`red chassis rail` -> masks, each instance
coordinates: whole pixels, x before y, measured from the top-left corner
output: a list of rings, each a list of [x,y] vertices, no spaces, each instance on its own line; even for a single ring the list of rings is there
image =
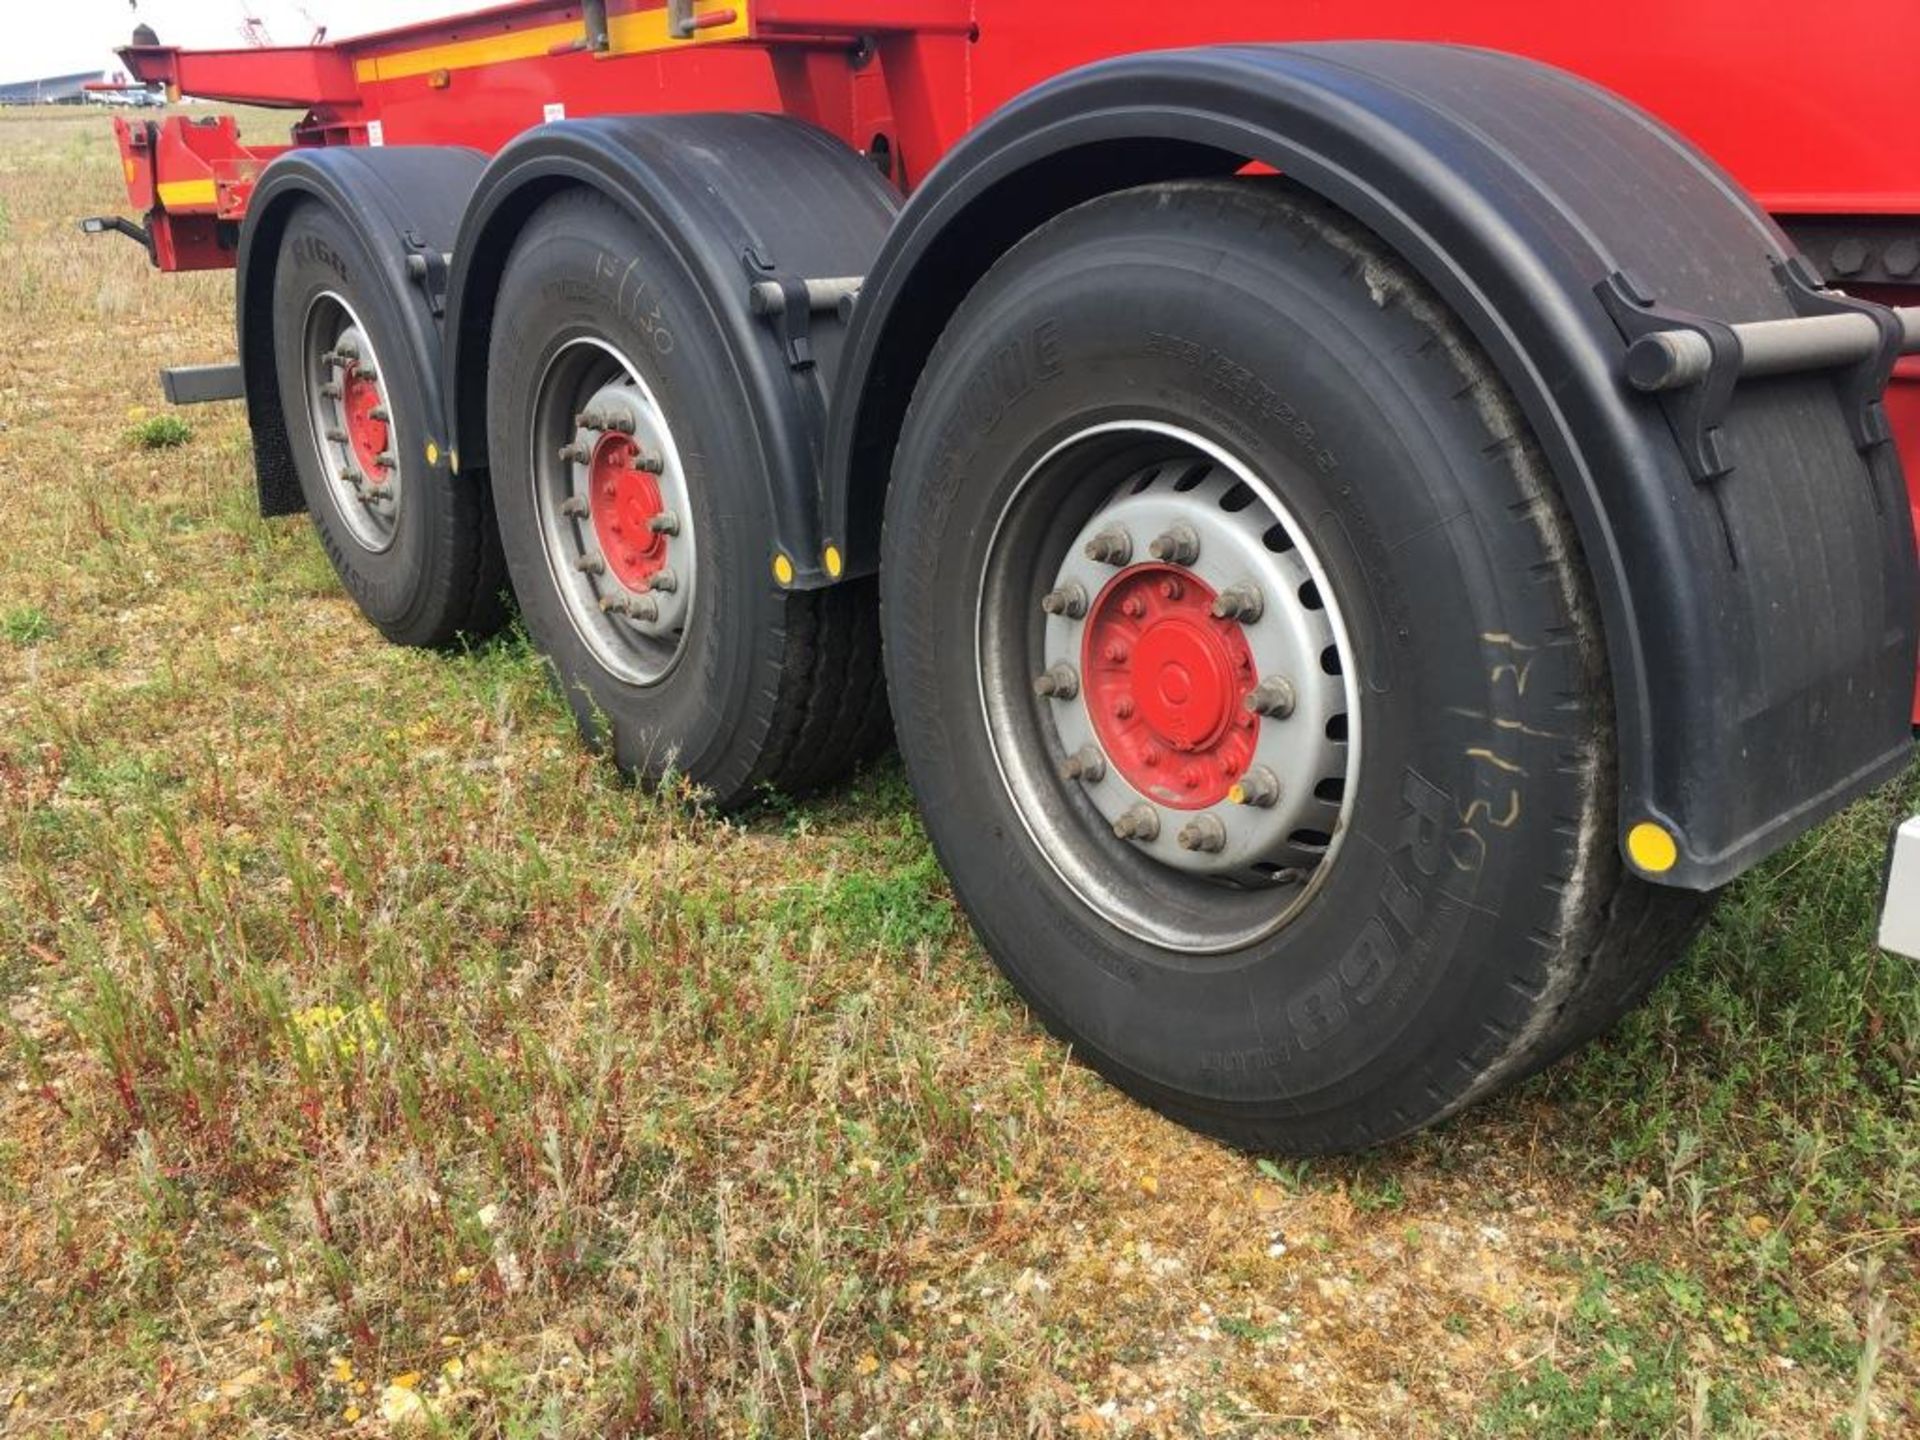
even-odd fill
[[[1232,0],[1175,8],[1154,0],[608,0],[604,6],[526,0],[316,47],[209,51],[139,44],[121,52],[133,76],[183,95],[300,110],[293,144],[459,144],[493,151],[524,129],[561,115],[730,110],[783,112],[821,126],[882,163],[902,189],[911,188],[966,131],[993,109],[1055,73],[1108,56],[1175,45],[1354,37],[1357,20],[1349,7],[1311,0],[1276,8],[1262,0]],[[1857,45],[1813,41],[1801,25],[1757,21],[1745,0],[1620,0],[1604,9],[1517,4],[1510,0],[1381,0],[1357,28],[1370,36],[1457,42],[1507,50],[1564,67],[1619,92],[1684,132],[1785,223],[1920,221],[1920,148],[1901,87],[1864,84]],[[116,121],[131,199],[146,214],[156,265],[167,270],[228,266],[255,178],[281,147],[243,146],[232,120]],[[1821,36],[1867,40],[1884,54],[1920,51],[1920,9],[1838,0],[1821,12]],[[1920,361],[1901,362],[1888,401],[1920,528]],[[1879,297],[1911,302],[1920,264],[1900,272],[1890,250]]]

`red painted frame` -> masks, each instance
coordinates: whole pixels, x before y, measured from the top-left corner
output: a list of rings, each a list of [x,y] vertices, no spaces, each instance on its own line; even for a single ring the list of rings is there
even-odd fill
[[[1828,0],[1813,25],[1758,10],[1747,0],[1612,0],[1602,7],[1543,4],[1536,0],[1379,0],[1360,11],[1331,0],[1218,0],[1186,5],[1138,0],[696,0],[701,29],[688,39],[667,34],[665,0],[608,0],[614,43],[605,54],[588,49],[581,5],[560,0],[523,0],[321,46],[214,51],[136,45],[121,52],[132,76],[196,97],[301,109],[294,144],[465,144],[492,151],[560,106],[568,116],[706,110],[780,111],[818,124],[864,152],[885,146],[895,181],[909,190],[965,132],[996,107],[1053,75],[1093,60],[1139,50],[1240,41],[1391,38],[1485,45],[1556,64],[1610,88],[1673,124],[1778,216],[1920,216],[1920,137],[1905,88],[1879,80],[1873,56],[1920,54],[1920,6]],[[162,270],[231,265],[233,233],[260,167],[283,147],[243,147],[230,120],[197,124],[175,115],[157,125],[116,119],[131,199],[147,215]],[[1920,362],[1899,366],[1888,399],[1920,529]]]

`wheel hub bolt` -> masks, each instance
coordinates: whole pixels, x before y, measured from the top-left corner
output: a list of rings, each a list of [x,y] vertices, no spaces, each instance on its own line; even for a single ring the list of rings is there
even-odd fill
[[[589,409],[575,415],[575,428],[599,431],[605,429],[604,418],[600,411]]]
[[[1224,850],[1227,838],[1225,825],[1213,814],[1202,814],[1195,817],[1182,827],[1177,836],[1177,842],[1182,849],[1192,852],[1205,853],[1218,853]]]
[[[1066,757],[1061,764],[1060,773],[1064,779],[1095,783],[1103,779],[1106,772],[1106,758],[1096,746],[1088,745]]]
[[[1183,768],[1181,775],[1183,787],[1189,791],[1198,789],[1202,781],[1203,777],[1197,767],[1189,765]]]
[[[1055,664],[1033,680],[1033,691],[1039,697],[1049,697],[1063,701],[1073,699],[1079,692],[1079,682],[1077,673],[1072,666],[1064,662]]]
[[[1041,607],[1047,614],[1060,616],[1071,619],[1079,619],[1086,614],[1089,602],[1085,589],[1078,582],[1070,582],[1049,592],[1042,598]]]
[[[1113,822],[1112,829],[1116,837],[1125,840],[1151,841],[1158,837],[1160,826],[1159,813],[1152,807],[1143,803],[1131,807]]]
[[[349,440],[346,431],[337,427],[329,427],[325,433],[325,438],[332,443],[344,444]]]
[[[1129,653],[1128,648],[1123,644],[1116,642],[1108,644],[1104,649],[1103,656],[1108,662],[1115,664],[1122,664],[1127,660]]]
[[[588,464],[591,454],[583,447],[570,443],[560,446],[558,452],[558,458],[563,462],[578,464]]]
[[[1121,720],[1131,719],[1135,712],[1135,703],[1130,697],[1123,697],[1115,703],[1113,710],[1114,715]]]
[[[657,620],[659,616],[658,603],[649,596],[629,596],[622,595],[603,597],[599,602],[601,610],[606,613],[623,615],[632,619],[649,622]]]
[[[1173,578],[1168,578],[1161,583],[1160,590],[1163,597],[1170,601],[1178,601],[1185,595],[1185,586],[1180,580]]]
[[[1247,625],[1257,622],[1264,612],[1264,599],[1258,587],[1251,582],[1243,581],[1228,587],[1219,594],[1211,608],[1211,613],[1217,618],[1235,620]]]
[[[320,393],[324,398],[338,400],[341,396],[342,392],[341,388],[337,383],[329,381],[320,385]]]
[[[560,507],[562,514],[570,518],[585,518],[590,512],[589,504],[585,497],[570,495],[563,500]]]
[[[670,511],[664,511],[648,519],[648,528],[652,533],[667,536],[674,536],[680,534],[680,523],[676,514]]]
[[[636,425],[632,417],[617,410],[610,410],[604,417],[601,428],[616,433],[630,436],[635,433]]]
[[[1280,719],[1288,718],[1295,709],[1295,691],[1290,682],[1282,676],[1270,676],[1260,682],[1245,698],[1245,708],[1254,714]]]
[[[606,568],[604,560],[600,556],[587,554],[578,557],[575,562],[576,568],[583,573],[595,576],[603,574]]]
[[[677,577],[671,567],[664,567],[648,578],[648,589],[664,593],[673,593],[677,588]]]
[[[1183,523],[1175,523],[1150,543],[1149,552],[1153,558],[1164,563],[1190,566],[1197,560],[1200,552],[1199,536],[1192,527]]]
[[[1085,545],[1086,557],[1094,562],[1119,567],[1127,565],[1131,560],[1133,547],[1131,537],[1125,529],[1117,526],[1110,526],[1096,533]]]
[[[397,468],[397,457],[393,451],[383,451],[376,458],[374,462],[377,467],[390,471]]]
[[[1130,596],[1122,602],[1122,612],[1130,618],[1139,619],[1145,614],[1145,603],[1137,596]]]
[[[661,456],[637,452],[631,457],[630,468],[634,471],[659,476],[664,470],[664,462]]]
[[[389,411],[385,408],[380,406],[375,406],[369,410],[368,415],[369,420],[381,423],[389,422],[390,416]]]
[[[1256,765],[1249,769],[1243,777],[1229,789],[1227,798],[1233,803],[1258,808],[1270,808],[1278,802],[1282,789],[1278,776],[1268,766]]]

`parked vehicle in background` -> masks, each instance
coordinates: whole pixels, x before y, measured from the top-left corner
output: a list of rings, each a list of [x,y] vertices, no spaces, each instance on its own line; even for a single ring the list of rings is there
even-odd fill
[[[1684,952],[1722,885],[1907,765],[1919,706],[1915,531],[1920,443],[1920,180],[1897,91],[1861,85],[1854,61],[1722,0],[1598,11],[1388,2],[1353,41],[1339,12],[995,0],[530,0],[333,44],[206,53],[141,42],[122,52],[130,73],[169,92],[296,110],[290,145],[248,143],[230,118],[115,121],[137,220],[89,220],[139,237],[162,270],[236,268],[239,362],[169,372],[173,399],[246,398],[263,510],[309,512],[348,593],[392,641],[434,646],[499,625],[508,586],[589,739],[637,777],[686,772],[727,806],[831,783],[896,736],[934,844],[984,944],[1044,1020],[1114,1082],[1187,1124],[1242,1144],[1303,1153],[1366,1146],[1430,1123],[1544,1065],[1611,1025]],[[1920,849],[1910,825],[1890,864],[1886,942],[1914,953]],[[1844,1],[1831,24],[1920,42],[1920,18]]]

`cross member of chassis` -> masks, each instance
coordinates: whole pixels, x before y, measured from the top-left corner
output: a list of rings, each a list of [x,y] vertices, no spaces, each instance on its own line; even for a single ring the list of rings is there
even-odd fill
[[[307,511],[348,593],[389,640],[435,647],[500,625],[510,596],[590,742],[639,780],[688,774],[725,807],[820,788],[896,741],[934,846],[986,950],[1075,1054],[1151,1106],[1238,1144],[1301,1154],[1373,1145],[1443,1118],[1601,1033],[1683,955],[1725,883],[1910,765],[1920,632],[1914,521],[1920,497],[1920,213],[1901,91],[1862,85],[1846,51],[1752,22],[1740,0],[1686,0],[1667,44],[1643,44],[1599,9],[1380,0],[1353,41],[1338,10],[1229,0],[1177,12],[1147,0],[528,0],[335,43],[241,53],[180,50],[146,32],[122,54],[141,82],[290,111],[290,134],[259,145],[227,117],[116,121],[134,211],[85,223],[140,240],[160,269],[235,268],[238,363],[169,373],[175,399],[245,398],[264,512]],[[1920,956],[1920,818],[1893,845],[1881,938]],[[1920,12],[1843,0],[1824,19],[1896,53],[1920,49]]]

